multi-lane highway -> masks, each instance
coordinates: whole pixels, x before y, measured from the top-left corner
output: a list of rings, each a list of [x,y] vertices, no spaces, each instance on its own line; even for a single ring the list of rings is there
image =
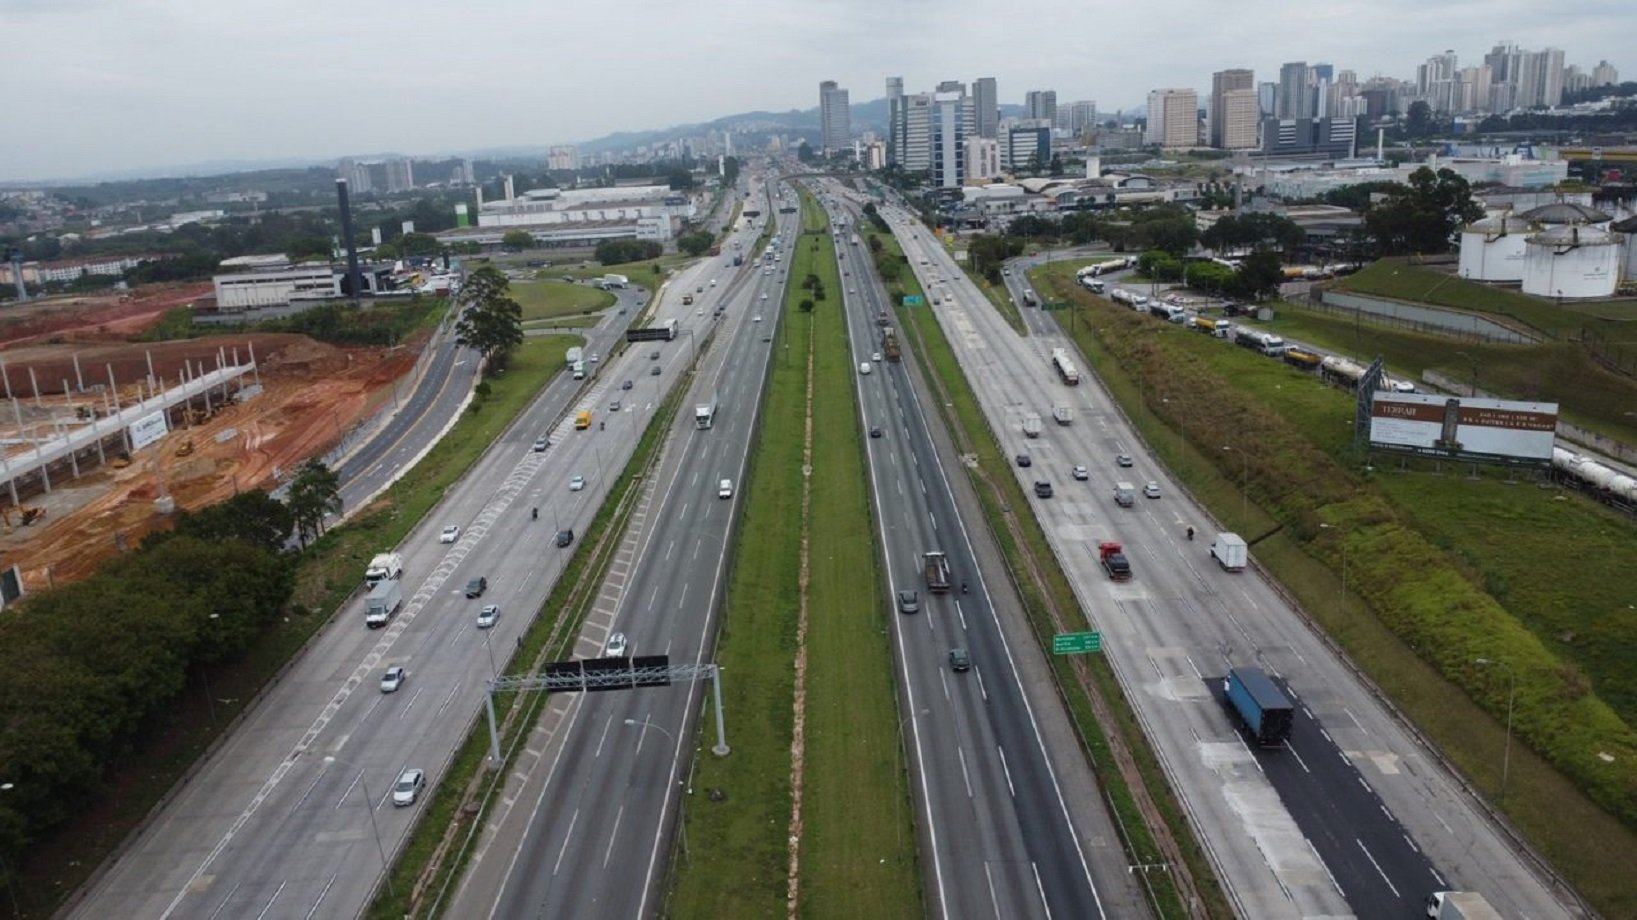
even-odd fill
[[[643,916],[654,909],[681,789],[703,685],[679,684],[670,687],[584,695],[556,693],[509,775],[501,806],[480,838],[469,870],[446,913],[450,916]],[[692,321],[711,327],[711,341],[685,404],[670,426],[666,453],[640,502],[576,649],[579,657],[597,657],[614,631],[625,635],[630,655],[666,654],[674,664],[709,662],[732,527],[783,298],[787,263],[731,268],[725,255],[682,274],[667,300],[693,292]],[[709,429],[696,426],[693,407],[711,401],[718,407]],[[735,237],[750,256],[755,232],[740,230]],[[797,221],[781,220],[780,236],[789,241]],[[719,486],[724,478],[732,483],[731,497],[722,498]]]
[[[914,613],[894,612],[892,624],[912,781],[918,803],[924,882],[932,915],[947,917],[1064,917],[1138,916],[1146,912],[1088,770],[1064,725],[1058,701],[1036,671],[1035,694],[1025,690],[1022,666],[1038,664],[1038,649],[1020,622],[1008,584],[988,584],[944,466],[914,375],[912,362],[884,360],[878,316],[891,310],[865,249],[838,239],[854,368],[869,362],[872,373],[856,375],[862,431],[881,430],[866,439],[878,529],[890,590],[883,602],[893,608],[901,590],[917,594]],[[923,553],[947,553],[953,586],[947,593],[930,593],[923,577]],[[1043,737],[1042,725],[1053,722],[1063,749],[1054,757]],[[951,650],[965,650],[971,670],[954,671]],[[997,607],[1008,601],[1014,605],[1008,630]],[[1095,883],[1090,863],[1094,857],[1102,870]]]
[[[423,802],[394,808],[390,790],[403,768],[422,768],[434,786],[480,707],[484,681],[501,666],[571,554],[550,539],[559,526],[584,532],[613,475],[622,468],[648,418],[689,363],[692,334],[607,356],[589,381],[556,381],[489,450],[402,545],[404,608],[384,630],[364,628],[361,597],[326,626],[213,753],[91,885],[72,912],[83,917],[304,917],[353,915],[363,908]],[[389,436],[383,453],[365,459],[356,483],[400,468],[421,445],[402,435]],[[610,310],[591,340],[611,344],[630,317]],[[382,670],[400,664],[408,670],[406,685],[389,695],[378,688]],[[498,604],[502,613],[493,629],[478,629],[475,616],[486,603]],[[569,411],[584,408],[605,424],[574,431]],[[461,589],[474,576],[486,576],[489,588],[482,598],[467,598]],[[463,528],[458,541],[444,545],[437,535],[448,524]],[[530,449],[537,436],[549,431],[554,445],[540,453]],[[710,322],[687,311],[688,331],[701,332]],[[571,492],[568,480],[583,475],[586,488]],[[622,411],[607,411],[617,397]]]
[[[1041,319],[1030,319],[1031,336],[1019,337],[968,281],[925,228],[894,211],[894,228],[925,288],[949,296],[933,308],[1007,456],[1029,454],[1031,467],[1012,469],[1024,486],[1050,481],[1054,497],[1030,500],[1127,693],[1239,915],[1262,917],[1337,915],[1398,917],[1410,915],[1430,890],[1461,886],[1484,891],[1510,916],[1561,917],[1568,912],[1451,777],[1255,570],[1234,574],[1218,569],[1205,552],[1215,527],[1148,454],[1114,404],[1087,374],[1079,387],[1064,386],[1050,367],[1051,348],[1070,346]],[[1279,751],[1252,751],[1228,719],[1217,690],[1228,667],[1255,663],[1282,679],[1302,709],[1295,743]],[[1110,582],[1094,556],[1102,540],[1121,541],[1136,575],[1128,582]],[[1116,506],[1111,486],[1119,480],[1158,483],[1161,498],[1138,498],[1131,509]],[[1022,417],[1032,411],[1047,420],[1039,439],[1023,435]],[[1075,417],[1067,427],[1051,424],[1052,406],[1070,405]],[[1074,465],[1089,467],[1089,480],[1073,479]],[[1117,467],[1119,453],[1132,454],[1134,467]],[[1192,524],[1202,537],[1190,543],[1184,530]]]

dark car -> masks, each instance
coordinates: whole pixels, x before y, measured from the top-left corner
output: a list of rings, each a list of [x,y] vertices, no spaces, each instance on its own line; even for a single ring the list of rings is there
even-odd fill
[[[949,655],[950,665],[953,671],[962,672],[970,670],[970,657],[968,651],[961,647],[951,648]]]
[[[555,544],[559,547],[567,547],[573,542],[574,536],[574,531],[570,528],[565,528],[558,531],[555,536]]]
[[[882,429],[878,426],[872,426],[869,430],[869,437],[874,438],[880,438],[882,435]]]
[[[898,605],[901,612],[907,614],[912,614],[918,612],[919,608],[918,597],[918,593],[913,590],[903,590],[898,593]]]
[[[478,576],[470,579],[465,588],[465,596],[468,598],[474,598],[481,597],[487,588],[487,581],[485,576]]]
[[[1042,498],[1051,498],[1053,494],[1053,489],[1051,483],[1047,481],[1036,481],[1033,486],[1036,496]]]
[[[651,368],[650,375],[653,376],[659,376],[661,373],[661,366],[656,365]]]
[[[1029,454],[1025,453],[1020,453],[1016,455],[1015,459],[1017,466],[1026,468],[1032,466],[1032,460]]]

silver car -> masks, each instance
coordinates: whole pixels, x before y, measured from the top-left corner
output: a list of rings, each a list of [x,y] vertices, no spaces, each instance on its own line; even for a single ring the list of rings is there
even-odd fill
[[[415,803],[420,793],[425,787],[425,772],[418,768],[408,768],[402,772],[393,788],[392,799],[394,806],[407,806]]]

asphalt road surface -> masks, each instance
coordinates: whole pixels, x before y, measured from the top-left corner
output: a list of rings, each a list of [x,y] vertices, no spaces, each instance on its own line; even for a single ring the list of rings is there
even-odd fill
[[[614,475],[623,467],[652,409],[685,367],[691,340],[659,343],[661,375],[649,376],[646,351],[626,350],[616,371],[611,357],[584,383],[560,376],[490,448],[398,549],[404,555],[404,607],[384,630],[364,628],[361,593],[317,635],[215,750],[90,885],[71,913],[85,917],[347,917],[361,911],[379,882],[381,866],[401,845],[420,804],[394,808],[389,791],[403,768],[420,767],[434,786],[479,711],[484,681],[500,667],[570,556],[550,540],[558,526],[584,531]],[[370,450],[355,456],[347,487],[363,495],[408,464],[448,422],[440,417],[470,384],[470,355],[454,351],[435,359],[418,423],[405,411],[402,430],[388,429]],[[591,339],[593,349],[616,338],[631,317],[611,310]],[[380,674],[389,664],[407,667],[409,680],[393,694],[378,690]],[[607,417],[607,427],[575,432],[567,417],[581,407]],[[476,613],[484,603],[498,603],[502,616],[490,630],[476,627]],[[466,598],[461,588],[474,576],[486,576],[490,587],[481,599]],[[448,523],[463,528],[456,543],[441,544],[437,534]],[[537,454],[530,447],[542,432],[551,432],[553,447]],[[622,412],[606,413],[610,392],[624,395]],[[617,390],[621,370],[637,381],[632,391]],[[586,477],[584,490],[568,490],[572,475]]]
[[[1082,385],[1065,387],[1050,367],[1051,349],[1072,346],[1037,320],[1026,320],[1034,334],[1020,338],[964,277],[928,230],[893,213],[894,228],[925,287],[950,299],[933,307],[1007,455],[1027,453],[1033,465],[1012,470],[1026,489],[1037,479],[1053,483],[1054,498],[1029,498],[1137,714],[1239,915],[1260,917],[1409,915],[1434,888],[1469,888],[1484,891],[1507,916],[1562,917],[1569,912],[1432,753],[1421,747],[1362,681],[1257,571],[1225,573],[1207,555],[1216,527],[1151,457],[1081,360]],[[1326,777],[1320,782],[1275,784],[1261,766],[1271,752],[1252,751],[1241,738],[1206,679],[1249,663],[1283,679],[1310,716],[1297,725],[1306,736],[1281,753]],[[1348,777],[1366,786],[1397,823],[1361,822],[1330,843],[1310,838],[1302,829],[1333,812],[1328,790]],[[1121,541],[1135,573],[1129,582],[1110,582],[1096,559],[1096,545],[1103,540]],[[1156,482],[1162,495],[1122,509],[1113,501],[1112,484]],[[1024,437],[1021,420],[1029,412],[1040,414],[1046,427],[1038,438]],[[1066,427],[1051,422],[1054,405],[1070,406],[1075,418]],[[1075,481],[1069,470],[1078,463],[1090,468],[1089,481]],[[1223,444],[1229,453],[1255,449],[1254,443]],[[1115,466],[1120,451],[1134,456],[1131,468]],[[1328,756],[1308,748],[1312,742],[1333,748]],[[1191,524],[1199,534],[1191,543],[1183,531]]]
[[[555,694],[508,776],[502,804],[480,836],[467,873],[444,915],[467,917],[646,916],[654,909],[686,776],[704,685],[697,683],[622,692]],[[666,304],[713,337],[688,398],[670,426],[665,455],[638,507],[580,639],[577,657],[598,657],[613,631],[625,634],[630,655],[666,654],[673,664],[709,662],[732,527],[768,364],[778,344],[776,328],[786,280],[784,262],[768,275],[748,261],[754,232],[742,232],[747,263],[739,269],[710,260],[682,274],[665,297]],[[693,407],[713,400],[718,407],[712,428],[696,428]],[[781,222],[781,236],[788,241],[796,225],[793,215]],[[731,498],[718,496],[723,478],[734,484]],[[679,306],[683,292],[695,293],[695,306]],[[730,746],[735,713],[726,714]]]

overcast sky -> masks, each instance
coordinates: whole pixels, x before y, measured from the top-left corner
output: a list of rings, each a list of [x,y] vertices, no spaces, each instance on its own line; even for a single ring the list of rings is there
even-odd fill
[[[1551,4],[1530,0],[1266,0],[1236,5],[1209,0],[1110,3],[1087,0],[605,0],[0,0],[0,83],[7,95],[0,137],[0,180],[55,178],[228,159],[329,158],[386,151],[423,155],[485,147],[576,142],[615,131],[660,128],[756,109],[783,110],[816,106],[818,81],[835,78],[858,103],[882,96],[885,76],[902,75],[908,92],[930,90],[939,80],[995,76],[1002,103],[1020,102],[1028,89],[1055,89],[1060,102],[1093,98],[1104,111],[1143,103],[1150,88],[1180,86],[1207,92],[1213,70],[1252,67],[1258,81],[1272,81],[1284,61],[1326,62],[1359,74],[1413,78],[1415,65],[1447,48],[1474,64],[1499,40],[1566,50],[1566,61],[1588,70],[1604,58],[1637,79],[1632,0],[1584,0]]]

